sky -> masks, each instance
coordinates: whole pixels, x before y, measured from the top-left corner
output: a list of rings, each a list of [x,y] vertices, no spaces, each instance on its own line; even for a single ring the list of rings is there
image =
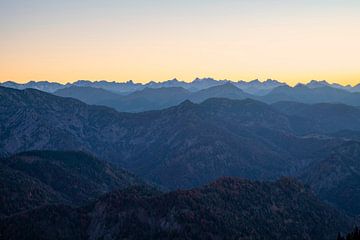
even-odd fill
[[[121,82],[131,80],[137,82],[162,81],[174,78],[189,81],[197,77],[212,77],[217,79],[246,80],[273,78],[293,85],[299,82],[307,82],[313,79],[354,85],[360,82],[360,0],[180,0],[6,0],[0,0],[0,82],[10,80],[18,82],[26,82],[30,80],[46,80],[66,83],[80,79],[99,80],[103,79]]]

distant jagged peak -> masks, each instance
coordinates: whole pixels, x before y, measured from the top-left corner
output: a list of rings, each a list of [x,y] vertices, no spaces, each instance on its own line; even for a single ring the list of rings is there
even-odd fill
[[[160,82],[153,81],[143,84],[145,86],[154,88],[165,87],[186,87],[186,85],[190,84],[183,81],[179,80],[176,78],[174,78],[172,79]]]
[[[77,84],[80,83],[78,84],[83,83],[92,83],[92,81],[88,80],[78,80],[73,83],[72,84]],[[94,83],[97,81],[93,81]],[[70,84],[72,83],[68,83]]]
[[[249,81],[240,80],[236,81],[225,79],[221,80],[208,77],[201,78],[197,77],[192,82],[187,82],[174,78],[164,81],[151,81],[147,83],[134,82],[132,79],[125,82],[121,82],[105,80],[101,80],[91,81],[93,80],[80,79],[74,82],[65,84],[61,83],[46,81],[48,80],[38,81],[32,80],[26,83],[17,83],[14,81],[7,81],[0,84],[1,86],[20,89],[33,88],[52,93],[59,89],[71,86],[84,86],[98,88],[120,93],[128,93],[140,90],[146,87],[156,88],[165,87],[182,87],[190,91],[194,92],[215,86],[221,85],[225,83],[231,83],[233,84],[247,93],[255,95],[264,96],[274,89],[281,86],[288,86],[286,83],[270,78],[264,81],[257,79]],[[303,85],[310,89],[314,89],[326,87],[330,88],[345,90],[352,92],[360,92],[360,84],[353,87],[350,84],[345,86],[337,83],[330,83],[325,80],[312,80],[307,83],[299,83],[294,87],[297,89]]]
[[[98,80],[94,81],[88,80],[78,80],[72,83],[67,83],[67,85],[89,85],[104,84],[121,85],[143,85],[140,83],[136,83],[132,80],[129,80],[125,82],[121,82],[105,80]]]
[[[283,85],[287,85],[286,83],[278,81],[279,80],[271,79],[268,79],[262,83],[264,84],[271,85],[275,85],[279,86]]]
[[[14,81],[10,80],[6,81],[0,84],[6,84],[23,85],[35,85],[33,84],[38,85],[49,84],[64,85],[62,84],[57,82],[53,82],[46,80],[34,81],[36,80],[31,80],[25,83],[18,83]]]
[[[309,88],[305,85],[307,84],[302,83],[298,83],[293,87],[296,88]]]
[[[346,90],[352,90],[353,88],[350,84],[346,85],[344,85],[337,83],[329,83],[328,81],[324,80],[311,80],[305,85],[308,86],[310,88],[330,87]]]
[[[15,82],[16,81],[9,80],[4,81],[2,84],[20,84]]]
[[[325,80],[312,80],[310,81],[305,85],[311,88],[314,88],[326,86],[328,86],[332,85]]]
[[[243,92],[243,90],[238,87],[232,82],[222,82],[219,84],[213,85],[203,89],[200,91],[198,92],[207,92],[218,91],[225,90],[230,91],[228,90],[239,92]]]
[[[239,87],[249,88],[250,87],[255,88],[270,89],[281,86],[287,85],[288,84],[278,81],[279,80],[268,79],[264,81],[260,81],[259,79],[253,79],[255,80],[247,81],[241,80],[237,82],[234,82],[235,85]]]
[[[213,82],[218,82],[222,80],[216,80],[213,78],[209,77],[201,78],[198,77],[196,78],[191,82],[206,82],[204,81]]]
[[[173,78],[168,80],[163,81],[159,81],[151,80],[150,82],[143,84],[146,85],[158,84],[171,83],[186,83],[183,81],[177,79],[177,78]]]
[[[279,81],[275,80],[269,78],[269,79],[266,80],[265,83],[281,83]]]
[[[38,83],[36,84],[48,83],[52,83],[46,80],[37,81],[33,80],[31,80],[27,83],[29,84],[33,84]],[[57,82],[52,82],[55,83]]]
[[[328,80],[311,80],[309,83],[309,84],[314,83],[326,84],[330,84],[326,81]]]
[[[180,81],[176,78],[171,79],[164,82],[182,82],[184,81]]]
[[[259,84],[261,83],[259,79],[255,79],[251,81],[250,82],[250,83],[254,83]]]

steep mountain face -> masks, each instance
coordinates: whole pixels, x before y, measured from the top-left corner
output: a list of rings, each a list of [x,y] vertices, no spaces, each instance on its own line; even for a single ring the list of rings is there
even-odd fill
[[[289,118],[263,103],[248,99],[241,101],[222,99],[210,99],[200,104],[194,104],[188,101],[178,106],[163,110],[134,114],[119,113],[107,108],[87,105],[72,99],[58,97],[35,90],[17,90],[0,88],[1,99],[0,130],[1,135],[0,148],[1,152],[12,153],[23,151],[41,149],[64,150],[83,150],[94,154],[102,159],[114,162],[140,176],[170,188],[193,187],[225,175],[261,179],[273,179],[279,176],[292,174],[312,161],[312,153],[326,147],[336,146],[342,142],[336,139],[304,136],[300,137],[296,136],[293,125]]]
[[[71,87],[60,89],[54,92],[55,95],[63,97],[69,97],[77,99],[85,103],[90,104],[97,104],[104,101],[110,100],[116,98],[117,98],[121,95],[99,88],[87,87],[83,87],[71,86]]]
[[[347,213],[351,215],[360,215],[360,142],[350,142],[334,149],[326,158],[319,162],[315,162],[306,169],[300,177],[304,183],[308,184],[322,199],[327,201],[337,207],[344,210]]]
[[[129,189],[108,194],[88,207],[77,209],[61,206],[45,207],[13,216],[0,221],[0,236],[6,239],[140,239],[306,239],[335,239],[338,231],[348,231],[351,227],[349,219],[320,202],[302,186],[290,179],[283,179],[276,182],[255,182],[233,178],[223,178],[215,182],[200,188],[184,191],[179,191],[162,194],[158,192],[142,188]],[[59,228],[64,234],[59,234]]]
[[[38,151],[21,153],[5,159],[1,159],[1,172],[0,176],[1,180],[1,201],[0,214],[5,215],[10,215],[14,213],[44,205],[56,203],[80,205],[91,201],[103,194],[116,189],[121,189],[132,185],[141,184],[143,183],[123,170],[119,169],[97,159],[87,154],[78,152]]]
[[[274,89],[268,94],[260,98],[263,101],[269,103],[273,103],[281,101],[291,101],[305,103],[341,103],[349,105],[358,106],[360,105],[360,93],[354,93],[344,90],[326,86],[322,87],[314,88],[310,88],[302,84],[298,84],[297,86],[293,87],[285,86],[281,86]]]
[[[306,104],[295,102],[279,102],[271,105],[273,107],[282,113],[291,116],[298,117],[294,120],[302,119],[303,122],[302,127],[308,131],[315,132],[335,133],[335,132],[347,130],[351,129],[353,131],[360,131],[360,110],[359,108],[342,104],[332,104],[328,103],[312,104]],[[300,123],[295,125],[301,125]]]
[[[2,217],[11,215],[15,213],[35,208],[43,205],[52,204],[69,203],[61,194],[55,191],[50,187],[37,179],[27,175],[21,172],[8,167],[0,163],[0,218]]]

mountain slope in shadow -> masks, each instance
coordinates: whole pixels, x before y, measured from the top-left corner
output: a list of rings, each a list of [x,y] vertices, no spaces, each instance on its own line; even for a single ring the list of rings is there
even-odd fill
[[[351,220],[320,202],[300,184],[290,179],[283,179],[276,182],[256,182],[234,178],[224,178],[203,187],[185,191],[177,191],[164,194],[147,188],[132,188],[107,194],[89,206],[76,209],[63,206],[55,206],[45,207],[13,216],[0,221],[0,235],[7,239],[122,239],[266,239],[335,239],[337,231],[347,231],[351,229]]]
[[[1,195],[0,214],[7,215],[49,204],[59,204],[82,205],[91,201],[103,194],[114,190],[128,187],[132,185],[142,184],[144,183],[127,172],[82,152],[42,151],[33,151],[17,154],[11,157],[0,160]]]

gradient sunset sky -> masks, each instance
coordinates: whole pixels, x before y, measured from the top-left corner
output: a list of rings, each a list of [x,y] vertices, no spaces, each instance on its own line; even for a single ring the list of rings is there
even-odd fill
[[[72,82],[79,79],[127,81],[131,79],[136,82],[161,81],[173,78],[189,81],[197,77],[213,77],[217,79],[246,80],[272,78],[292,84],[299,82],[307,82],[312,79],[349,84],[360,84],[360,0],[180,0],[19,0],[0,0],[0,82],[11,80],[19,82],[26,82],[30,80],[45,80],[61,82]]]

